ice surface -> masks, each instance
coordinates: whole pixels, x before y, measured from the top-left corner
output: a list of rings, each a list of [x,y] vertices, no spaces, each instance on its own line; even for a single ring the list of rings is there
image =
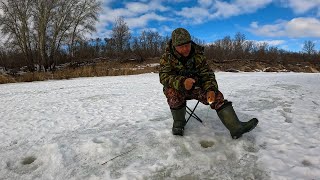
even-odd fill
[[[320,111],[320,74],[292,73],[232,73],[218,72],[216,74],[220,89],[228,100],[232,101],[239,118],[245,121],[256,116],[260,121],[256,129],[237,140],[232,140],[227,130],[219,120],[215,112],[201,103],[195,113],[204,121],[203,125],[193,118],[187,123],[184,138],[171,135],[172,118],[157,73],[128,76],[85,78],[65,80],[0,85],[0,179],[129,179],[238,179],[320,179],[320,149],[319,145]],[[192,106],[197,101],[189,101],[187,105]]]

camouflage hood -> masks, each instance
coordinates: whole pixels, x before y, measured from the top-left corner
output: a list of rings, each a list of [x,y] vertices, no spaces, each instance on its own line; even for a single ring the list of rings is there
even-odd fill
[[[190,34],[187,29],[182,28],[179,28],[175,29],[172,33],[171,38],[173,47],[174,46],[178,46],[189,43],[190,41],[191,43],[191,38]]]
[[[184,57],[179,54],[175,49],[172,43],[172,39],[170,39],[166,46],[165,51],[165,53],[170,54],[172,54],[175,58],[179,60],[179,59],[184,58]],[[204,47],[197,44],[192,41],[191,42],[191,51],[188,57],[187,58],[191,57],[195,54],[202,54],[200,55],[204,54]]]

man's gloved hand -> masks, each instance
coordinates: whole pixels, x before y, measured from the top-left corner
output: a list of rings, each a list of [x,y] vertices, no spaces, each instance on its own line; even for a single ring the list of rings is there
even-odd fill
[[[215,102],[215,92],[214,91],[210,91],[208,92],[207,93],[207,101],[209,104],[213,104],[211,103]]]
[[[207,92],[207,98],[208,102],[210,105],[212,109],[219,109],[224,103],[224,98],[223,94],[219,91],[216,93],[213,92],[215,91],[211,91]],[[213,99],[212,97],[213,94]]]
[[[195,84],[195,79],[191,78],[187,78],[184,82],[184,86],[186,90],[190,90],[193,86],[194,82]]]
[[[224,101],[224,97],[222,93],[219,91],[216,93],[214,91],[210,91],[208,92],[207,93],[207,100],[209,104],[213,103],[214,102],[220,103]]]

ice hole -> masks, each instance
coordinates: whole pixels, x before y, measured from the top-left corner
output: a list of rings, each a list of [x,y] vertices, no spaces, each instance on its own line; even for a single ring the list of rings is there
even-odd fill
[[[27,157],[22,160],[22,164],[24,165],[28,165],[33,163],[36,159],[36,157],[32,156],[28,156],[30,157]]]
[[[201,146],[204,148],[212,147],[214,144],[214,142],[213,141],[209,141],[203,140],[204,141],[200,141]]]

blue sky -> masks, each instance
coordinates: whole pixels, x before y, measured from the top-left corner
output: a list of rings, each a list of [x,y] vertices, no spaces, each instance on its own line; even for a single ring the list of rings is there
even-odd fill
[[[112,27],[115,20],[119,16],[123,17],[130,29],[133,36],[139,36],[141,31],[146,30],[158,31],[163,36],[170,35],[173,30],[178,27],[183,27],[189,30],[191,35],[205,41],[207,43],[211,43],[228,35],[232,37],[238,32],[245,34],[247,40],[251,40],[259,42],[267,42],[271,45],[290,51],[301,51],[304,40],[312,40],[316,45],[316,49],[320,51],[320,0],[229,0],[227,1],[217,0],[141,0],[133,1],[103,0],[103,9],[99,17],[99,21],[97,24],[97,32],[92,36],[97,37],[110,37]]]

